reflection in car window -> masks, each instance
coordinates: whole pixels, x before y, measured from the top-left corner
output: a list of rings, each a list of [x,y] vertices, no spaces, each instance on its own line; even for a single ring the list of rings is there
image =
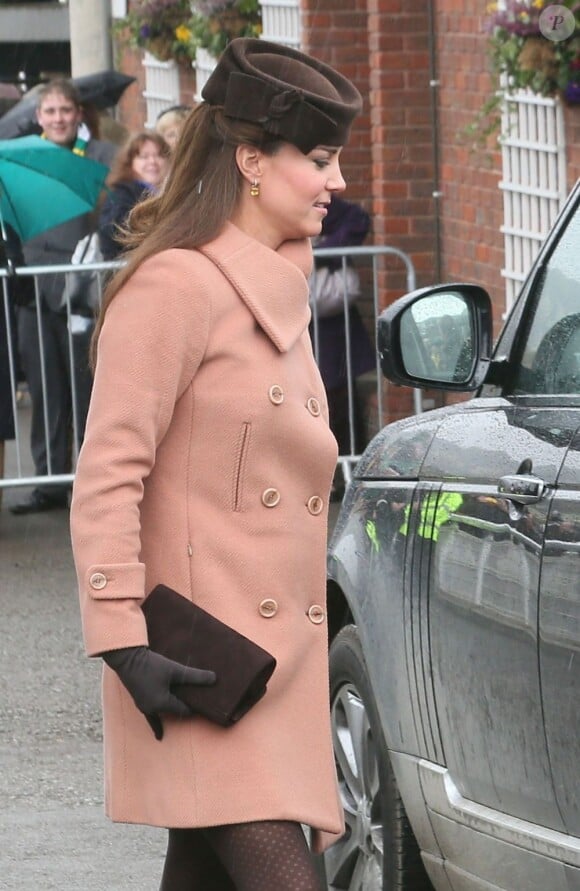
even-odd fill
[[[580,209],[577,209],[564,231],[553,252],[535,292],[535,305],[520,366],[515,370],[513,395],[558,394],[580,394]]]

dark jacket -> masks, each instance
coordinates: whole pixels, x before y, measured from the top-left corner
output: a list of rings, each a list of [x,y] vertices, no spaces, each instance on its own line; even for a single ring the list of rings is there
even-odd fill
[[[104,260],[108,261],[116,259],[123,250],[123,244],[116,238],[119,228],[124,226],[132,209],[140,200],[148,195],[150,191],[146,184],[136,180],[121,181],[110,189],[104,202],[99,219],[98,229],[100,245]]]
[[[0,442],[14,438],[14,424],[12,391],[19,378],[15,312],[14,307],[16,302],[25,302],[34,298],[33,278],[10,276],[7,279],[3,278],[0,287]],[[9,225],[5,225],[6,242],[0,236],[0,267],[10,270],[25,265],[21,245],[16,233]],[[9,360],[11,351],[14,364],[14,380],[11,379]],[[8,315],[8,328],[5,322]],[[5,306],[6,295],[9,300]]]
[[[319,366],[327,391],[345,386],[347,382],[347,369],[345,319],[343,311],[335,315],[318,319],[318,338],[314,337],[314,326],[310,325],[313,340],[317,340]],[[355,203],[333,196],[327,215],[323,221],[321,236],[316,241],[315,248],[329,248],[359,246],[364,241],[370,226],[370,217],[364,209]],[[375,365],[375,352],[357,307],[353,304],[349,309],[350,342],[351,346],[351,370],[353,378],[370,371]],[[331,269],[339,269],[342,264],[341,258],[316,258],[316,267],[325,266]]]
[[[69,264],[78,241],[91,232],[95,231],[96,223],[95,213],[86,213],[40,234],[24,243],[23,248],[26,265]],[[62,301],[64,285],[64,274],[41,275],[39,282],[41,297],[44,308],[48,308],[54,311],[62,311]],[[91,139],[86,147],[86,157],[110,166],[118,147],[112,143]]]
[[[362,244],[370,228],[370,216],[360,205],[347,201],[334,195],[329,206],[327,215],[323,221],[321,235],[316,242],[316,248],[331,248],[349,246],[358,246]],[[341,265],[341,258],[322,258],[317,261],[317,265],[323,265],[338,269]]]

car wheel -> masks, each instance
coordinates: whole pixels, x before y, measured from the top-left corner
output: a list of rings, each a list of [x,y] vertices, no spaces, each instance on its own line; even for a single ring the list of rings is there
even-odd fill
[[[333,642],[330,651],[331,712],[333,741],[339,786],[345,816],[346,832],[323,856],[328,889],[351,891],[432,891],[396,784],[369,681],[361,644],[355,625],[349,625],[341,630]]]

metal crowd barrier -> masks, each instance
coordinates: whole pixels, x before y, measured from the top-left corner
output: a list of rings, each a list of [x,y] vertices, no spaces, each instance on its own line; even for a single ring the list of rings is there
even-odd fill
[[[381,259],[388,256],[397,258],[404,264],[406,272],[406,289],[408,293],[416,288],[415,269],[409,256],[399,249],[389,246],[362,246],[347,248],[318,248],[314,250],[315,268],[324,258],[333,258],[341,260],[341,268],[344,281],[343,292],[343,316],[345,328],[346,354],[346,374],[348,405],[349,433],[349,452],[340,454],[338,461],[341,468],[345,484],[350,481],[352,468],[360,458],[356,448],[355,394],[355,381],[352,368],[353,362],[349,308],[346,283],[347,268],[350,261],[360,274],[367,268],[371,279],[368,289],[363,281],[362,297],[356,303],[360,306],[370,300],[372,315],[372,334],[373,338],[380,309],[379,295],[380,291],[379,281],[380,263]],[[378,428],[382,427],[384,417],[383,400],[383,382],[378,355],[375,350],[375,390],[378,424]],[[319,352],[319,322],[316,305],[314,302],[311,306],[313,313],[312,325],[314,353],[317,360]],[[414,391],[414,412],[419,414],[422,410],[420,391]]]
[[[0,460],[0,491],[5,488],[31,486],[42,484],[72,483],[80,444],[79,421],[77,416],[75,377],[73,366],[75,325],[79,323],[69,304],[66,308],[71,396],[70,450],[70,472],[58,474],[54,472],[50,441],[47,393],[47,366],[43,346],[39,283],[44,276],[60,273],[76,275],[94,271],[98,274],[100,293],[111,272],[123,264],[116,262],[73,265],[28,266],[15,269],[16,277],[31,277],[34,281],[36,320],[39,342],[47,471],[46,475],[36,475],[31,457],[29,432],[30,414],[26,401],[29,397],[19,378],[15,311],[9,297],[7,271],[0,268],[2,308],[6,332],[0,327],[0,337],[6,336],[9,376],[10,395],[2,394],[0,405],[11,404],[14,419],[15,437],[5,443],[5,465],[10,471],[4,474]],[[362,276],[363,289],[359,304],[372,318],[369,332],[372,338],[380,308],[379,295],[379,274],[383,257],[397,257],[405,266],[407,291],[415,289],[415,270],[408,255],[394,247],[382,246],[349,248],[314,249],[315,265],[325,258],[339,258],[344,277],[348,263],[352,263]],[[345,292],[343,315],[345,328],[349,434],[349,451],[338,456],[345,483],[350,480],[352,467],[360,457],[356,450],[355,425],[355,383],[352,372],[353,363],[348,299]],[[373,382],[379,428],[383,418],[383,382],[377,355]],[[316,304],[312,304],[313,317],[311,329],[315,356],[318,362],[319,344],[319,320]],[[415,392],[415,412],[421,411],[420,396]]]

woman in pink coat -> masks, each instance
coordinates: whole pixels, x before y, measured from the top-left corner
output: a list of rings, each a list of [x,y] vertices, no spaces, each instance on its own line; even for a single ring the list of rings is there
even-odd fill
[[[319,234],[332,195],[345,189],[338,158],[362,99],[350,82],[333,69],[297,51],[261,40],[239,39],[230,43],[203,90],[203,101],[186,121],[164,191],[134,211],[128,263],[109,285],[97,330],[95,380],[85,439],[78,464],[70,517],[87,653],[104,659],[103,689],[106,811],[112,820],[168,827],[169,841],[161,891],[311,891],[319,886],[300,823],[311,826],[314,850],[321,851],[340,836],[344,828],[334,769],[328,711],[325,559],[328,497],[338,450],[330,430],[323,385],[313,357],[309,335],[308,278],[312,263],[310,239]],[[269,651],[278,662],[264,697],[235,725],[225,728],[193,713],[173,692],[175,683],[213,684],[214,674],[167,660],[151,650],[141,604],[157,583],[167,585]]]

